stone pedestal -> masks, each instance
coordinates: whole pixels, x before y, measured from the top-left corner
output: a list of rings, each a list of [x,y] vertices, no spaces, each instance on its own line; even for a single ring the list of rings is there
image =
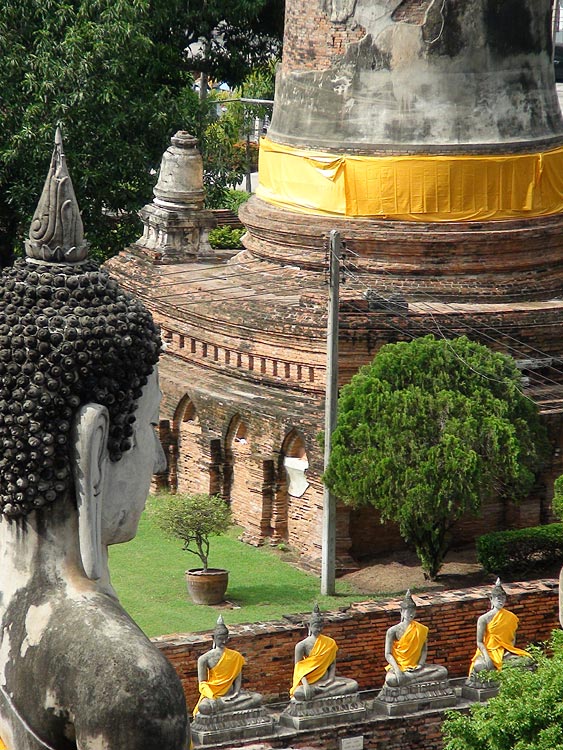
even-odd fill
[[[373,709],[376,714],[391,716],[399,716],[422,710],[443,708],[453,706],[457,703],[457,697],[447,678],[445,680],[395,687],[384,686],[377,697],[373,702]]]
[[[494,679],[486,680],[480,680],[476,673],[472,673],[468,678],[462,687],[461,692],[462,697],[473,702],[485,702],[498,694],[499,689],[499,685],[498,681]]]
[[[348,695],[314,699],[310,701],[291,701],[287,708],[280,714],[279,721],[282,726],[292,727],[298,730],[303,730],[326,727],[331,725],[351,723],[364,720],[367,715],[366,705],[360,699],[358,693]]]
[[[210,230],[216,226],[216,221],[211,211],[191,209],[180,205],[174,208],[157,206],[153,203],[146,206],[138,213],[144,225],[143,236],[135,243],[135,247],[163,262],[181,261],[191,258],[213,256],[214,252],[209,243],[208,235]]]
[[[191,725],[192,737],[196,744],[204,746],[236,740],[248,739],[271,735],[274,730],[274,719],[264,707],[252,708],[252,709],[229,712],[224,712],[212,715],[203,715],[199,712]]]

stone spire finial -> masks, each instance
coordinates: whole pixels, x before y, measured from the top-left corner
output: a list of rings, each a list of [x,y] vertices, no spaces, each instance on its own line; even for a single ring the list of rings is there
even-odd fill
[[[60,126],[56,128],[55,142],[49,170],[40,199],[32,220],[29,232],[29,238],[25,243],[27,257],[39,261],[58,263],[77,263],[86,259],[88,252],[88,243],[84,240],[82,223],[76,198],[66,163]]]
[[[214,630],[214,635],[221,634],[228,634],[229,632],[222,615],[220,614],[217,620]]]
[[[401,609],[407,609],[416,608],[416,604],[413,599],[411,593],[410,589],[407,589],[405,596],[403,600],[400,605]]]
[[[310,624],[312,625],[314,623],[318,623],[322,625],[323,621],[323,619],[318,603],[315,603],[310,619]]]

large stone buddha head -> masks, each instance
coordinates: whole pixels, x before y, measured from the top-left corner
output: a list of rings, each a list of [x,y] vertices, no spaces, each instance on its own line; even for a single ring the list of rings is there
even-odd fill
[[[9,750],[92,748],[140,750],[185,750],[190,745],[185,700],[179,679],[170,664],[121,607],[109,580],[107,546],[133,538],[154,472],[164,470],[164,455],[154,431],[160,400],[156,367],[161,345],[160,334],[147,310],[88,258],[82,225],[58,133],[47,180],[31,226],[25,257],[0,275],[0,622],[0,738]]]
[[[0,440],[4,448],[0,457],[0,514],[23,527],[30,513],[50,514],[52,505],[73,494],[79,509],[82,560],[89,578],[99,575],[95,535],[107,543],[126,541],[134,535],[139,515],[138,501],[144,504],[153,470],[163,470],[164,457],[151,425],[157,421],[159,393],[155,368],[161,345],[160,334],[145,306],[119,289],[117,283],[87,257],[87,246],[58,131],[48,177],[26,241],[26,256],[0,276]]]

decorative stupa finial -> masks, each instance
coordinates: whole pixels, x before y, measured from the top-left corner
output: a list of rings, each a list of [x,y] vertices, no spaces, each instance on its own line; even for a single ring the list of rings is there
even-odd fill
[[[65,159],[61,129],[57,127],[55,135],[54,147],[50,166],[43,190],[32,220],[29,232],[29,238],[25,243],[27,257],[38,261],[58,263],[76,263],[85,260],[88,254],[88,243],[84,240],[83,227],[78,205]]]

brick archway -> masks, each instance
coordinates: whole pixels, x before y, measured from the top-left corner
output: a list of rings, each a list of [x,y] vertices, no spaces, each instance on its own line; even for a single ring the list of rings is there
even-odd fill
[[[293,428],[284,438],[279,455],[276,489],[271,513],[272,543],[278,543],[289,540],[292,513],[300,504],[307,491],[308,485],[304,474],[309,466],[304,438],[299,431]]]
[[[245,526],[247,521],[250,508],[249,468],[252,454],[248,426],[241,416],[237,414],[232,417],[227,431],[225,443],[224,494],[230,505],[233,516],[233,522]]]

